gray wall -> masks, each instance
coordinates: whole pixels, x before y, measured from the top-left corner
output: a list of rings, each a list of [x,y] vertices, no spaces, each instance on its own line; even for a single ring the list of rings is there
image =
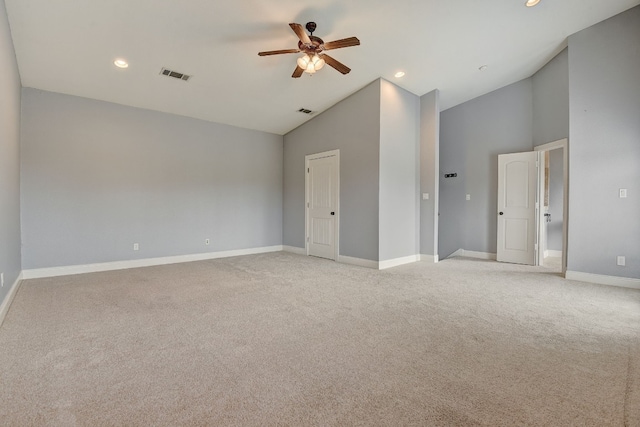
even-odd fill
[[[459,110],[455,107],[444,111],[440,115],[439,184],[439,210],[438,235],[438,251],[439,259],[444,259],[457,250],[463,248],[464,225],[465,215],[465,174],[468,138],[470,137],[463,126],[458,126],[458,120],[464,117],[464,103]],[[457,173],[457,177],[444,179],[444,174]]]
[[[385,80],[380,80],[381,90],[380,106],[379,205],[379,260],[389,260],[419,254],[419,170],[420,101],[419,97]]]
[[[435,90],[424,95],[420,99],[420,193],[429,193],[429,200],[422,200],[422,194],[420,194],[420,253],[426,255],[438,255],[438,226],[436,222],[438,212],[439,182],[439,161],[440,127],[439,91]]]
[[[602,22],[569,37],[570,149],[570,172],[568,270],[640,279],[640,41],[640,6]],[[617,255],[626,255],[626,267],[615,266]],[[628,198],[622,199],[617,196],[620,188],[628,188]]]
[[[104,102],[24,88],[22,104],[22,186],[23,268],[28,269],[251,248],[282,244],[282,136],[275,135]],[[141,245],[138,252],[131,250],[135,241]],[[204,238],[211,238],[211,244],[205,247]]]
[[[497,227],[497,155],[533,150],[532,135],[532,92],[531,79],[525,79],[442,112],[441,116],[440,153],[440,203],[439,256],[444,258],[459,248],[467,250],[492,253],[496,253]],[[444,178],[444,173],[457,172],[458,178]],[[471,195],[471,201],[465,201],[466,193]]]
[[[21,268],[20,202],[20,165],[19,154],[21,101],[20,97],[21,83],[6,12],[4,0],[0,0],[0,64],[2,64],[2,73],[0,73],[0,272],[4,273],[5,284],[0,290],[0,305],[6,296],[11,286],[19,276]]]
[[[563,149],[556,149],[549,151],[549,204],[548,213],[551,214],[551,221],[546,224],[547,228],[547,249],[558,251],[562,251],[563,211],[563,185]]]
[[[378,261],[378,241],[379,174],[380,112],[380,81],[377,80],[284,136],[284,205],[283,216],[284,220],[283,241],[285,245],[301,248],[305,248],[305,176],[305,155],[340,149],[340,255]]]
[[[540,145],[569,137],[569,88],[568,49],[566,48],[532,76],[533,104],[533,146]],[[562,247],[563,205],[563,173],[562,150],[550,150],[550,201],[549,212],[551,216],[551,222],[547,224],[547,249],[561,251]]]
[[[569,137],[569,94],[568,49],[565,49],[532,76],[533,102],[533,142],[535,146]]]

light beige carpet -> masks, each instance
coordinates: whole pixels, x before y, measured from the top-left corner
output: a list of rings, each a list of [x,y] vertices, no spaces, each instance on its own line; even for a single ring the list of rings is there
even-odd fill
[[[293,425],[424,425],[460,426],[477,425],[640,426],[640,291],[567,281],[551,270],[461,258],[449,259],[437,264],[417,263],[380,272],[286,253],[275,253],[166,266],[24,281],[0,331],[0,425],[96,426],[105,425]]]

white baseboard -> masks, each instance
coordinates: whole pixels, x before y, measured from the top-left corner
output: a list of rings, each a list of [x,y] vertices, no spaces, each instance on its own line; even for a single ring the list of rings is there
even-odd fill
[[[2,325],[11,305],[20,285],[20,284],[23,279],[23,273],[21,272],[11,287],[9,291],[0,305],[0,327]]]
[[[565,278],[568,280],[572,280],[585,282],[620,287],[636,289],[640,289],[640,279],[595,274],[573,271],[566,271]]]
[[[428,262],[437,263],[439,262],[439,257],[438,255],[434,255],[420,254],[419,257],[419,261],[424,261]]]
[[[295,247],[286,245],[284,245],[282,250],[286,252],[292,253],[300,255],[306,255],[306,249],[304,248]]]
[[[459,250],[455,252],[450,256],[460,256],[480,259],[491,260],[496,260],[496,253],[490,253],[474,251],[471,251],[463,249],[459,249]]]
[[[389,260],[379,261],[378,263],[378,269],[381,270],[394,267],[419,261],[421,255],[413,255]]]
[[[466,250],[461,248],[457,250],[446,258],[459,257],[467,257],[480,259],[491,260],[496,260],[496,254],[492,253],[473,251]]]
[[[562,251],[554,250],[548,250],[544,251],[544,257],[562,257]]]
[[[353,265],[368,268],[378,269],[379,265],[378,261],[375,261],[346,256],[339,255],[337,261],[341,263]]]
[[[363,259],[341,255],[339,255],[337,261],[340,263],[381,270],[405,264],[419,261],[420,257],[419,255],[415,255],[394,259],[379,262],[377,261]],[[306,255],[306,249],[295,247],[283,245],[283,251],[302,255]]]
[[[274,246],[215,252],[184,255],[143,259],[111,262],[46,268],[24,270],[22,274],[24,279],[31,279],[88,273],[135,268],[189,262],[245,255],[283,251],[283,245]]]

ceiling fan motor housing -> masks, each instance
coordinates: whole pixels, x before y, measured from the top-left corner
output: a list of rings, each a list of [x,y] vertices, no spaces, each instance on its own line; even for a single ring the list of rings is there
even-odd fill
[[[312,56],[315,54],[319,53],[324,50],[324,42],[321,38],[314,36],[309,36],[311,41],[311,45],[307,45],[300,41],[298,43],[298,47],[301,51],[306,53]]]

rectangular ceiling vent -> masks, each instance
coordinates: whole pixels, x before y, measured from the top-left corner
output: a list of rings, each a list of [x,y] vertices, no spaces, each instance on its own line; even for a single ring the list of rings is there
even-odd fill
[[[301,108],[297,111],[299,112],[310,115],[315,113],[311,110],[303,108]]]
[[[188,81],[191,77],[190,75],[186,75],[186,74],[171,70],[163,67],[161,70],[160,74],[169,77],[171,77],[185,81]]]

